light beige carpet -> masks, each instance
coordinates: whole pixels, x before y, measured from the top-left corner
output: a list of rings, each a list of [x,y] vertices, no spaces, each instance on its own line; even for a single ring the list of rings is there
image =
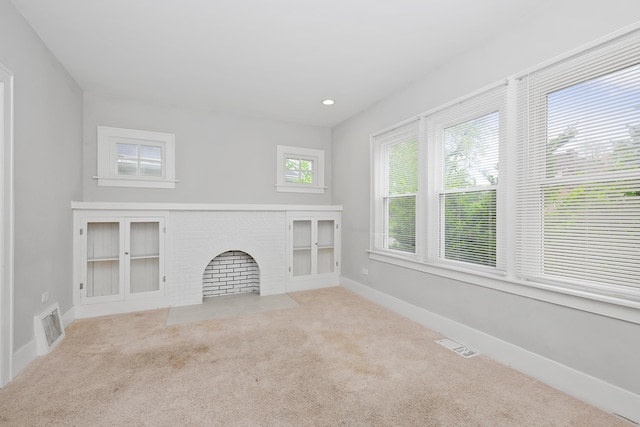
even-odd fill
[[[0,392],[0,424],[10,426],[408,426],[627,426],[631,425],[480,355],[467,359],[434,342],[442,336],[340,288],[290,294],[299,306],[237,317],[166,326],[168,310],[162,310],[76,321],[68,328],[66,338],[51,354],[36,361]]]

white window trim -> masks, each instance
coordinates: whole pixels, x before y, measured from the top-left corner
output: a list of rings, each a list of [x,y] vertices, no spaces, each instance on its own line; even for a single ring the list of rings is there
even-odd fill
[[[409,259],[418,259],[421,247],[420,242],[420,231],[422,226],[419,222],[422,196],[420,183],[424,182],[423,169],[423,155],[420,142],[421,128],[421,121],[417,116],[399,123],[391,127],[375,133],[370,136],[371,186],[371,232],[370,247],[379,252],[393,254]],[[384,200],[393,197],[386,194],[386,188],[388,176],[386,158],[383,152],[391,145],[403,142],[395,139],[391,140],[379,139],[378,137],[384,134],[404,127],[413,125],[414,122],[417,128],[418,144],[418,193],[405,193],[401,196],[416,196],[416,201],[415,248],[414,252],[407,252],[391,249],[385,247],[385,238],[388,225],[385,220]]]
[[[324,151],[315,149],[287,146],[277,145],[277,173],[276,188],[278,192],[316,193],[324,193],[326,188],[324,184],[325,175],[324,172]],[[290,183],[285,181],[286,168],[285,166],[287,157],[295,157],[313,161],[314,165],[314,172],[312,184],[294,183]]]
[[[175,188],[175,134],[99,126],[97,126],[97,174],[94,178],[98,180],[98,186],[152,188],[158,188],[171,189]],[[120,138],[139,140],[141,145],[146,144],[162,147],[163,153],[162,164],[164,176],[160,177],[118,176],[115,161],[115,140]]]
[[[429,180],[433,184],[429,186],[425,201],[434,203],[428,209],[429,220],[426,227],[429,235],[434,236],[442,236],[438,239],[425,240],[428,261],[434,263],[470,271],[487,272],[500,275],[504,273],[505,263],[505,224],[503,220],[498,221],[496,231],[496,265],[493,267],[446,259],[443,254],[444,250],[444,236],[441,229],[444,225],[444,210],[440,203],[433,202],[439,199],[440,195],[446,193],[442,176],[444,172],[443,155],[444,147],[444,132],[446,128],[462,123],[493,112],[499,112],[500,139],[498,148],[500,168],[499,174],[500,178],[497,185],[482,187],[484,191],[492,190],[496,191],[496,212],[499,218],[505,218],[505,182],[514,182],[512,177],[507,175],[504,161],[506,142],[503,138],[508,139],[508,126],[511,121],[509,111],[509,94],[515,85],[508,79],[488,86],[461,99],[456,100],[454,105],[448,104],[443,107],[432,110],[422,115],[422,120],[427,131],[420,135],[429,141],[420,140],[421,145],[428,145],[429,156],[433,161],[422,166],[426,168],[431,165]],[[484,99],[478,107],[471,110],[456,112],[452,118],[450,112],[443,117],[439,114],[473,99],[481,97],[486,95],[491,96],[489,100]],[[507,85],[507,89],[504,94],[504,99],[491,93]],[[456,191],[447,191],[451,193]]]

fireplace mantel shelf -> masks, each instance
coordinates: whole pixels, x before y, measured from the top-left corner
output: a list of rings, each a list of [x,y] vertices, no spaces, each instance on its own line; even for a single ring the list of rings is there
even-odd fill
[[[342,205],[290,205],[268,204],[217,204],[195,203],[138,203],[116,202],[91,202],[71,201],[71,209],[76,210],[129,210],[152,211],[342,211]]]

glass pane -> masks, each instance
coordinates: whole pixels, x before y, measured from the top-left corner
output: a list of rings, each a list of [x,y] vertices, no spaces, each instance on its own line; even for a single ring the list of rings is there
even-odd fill
[[[542,228],[544,235],[543,270],[545,274],[560,277],[581,279],[587,281],[640,287],[640,275],[634,274],[626,275],[637,268],[640,257],[640,174],[637,179],[602,182],[577,182],[545,186],[543,190],[544,204],[544,212]]]
[[[499,135],[499,112],[495,112],[454,126],[444,129],[444,184],[445,189],[455,189],[470,188],[481,186],[496,185],[498,181]]]
[[[149,146],[141,145],[140,148],[140,158],[142,159],[160,161],[162,160],[162,151],[161,147],[153,146]]]
[[[627,68],[550,93],[547,97],[548,118],[547,127],[547,178],[578,175],[588,172],[593,173],[617,171],[640,168],[640,64]]]
[[[112,261],[100,261],[88,262],[87,267],[87,297],[96,297],[114,295],[119,294],[119,261],[114,260]]]
[[[131,293],[147,292],[159,290],[160,281],[159,276],[159,258],[145,258],[141,259],[131,259],[130,264],[130,289]]]
[[[444,220],[444,258],[452,260],[465,262],[494,267],[496,266],[496,190],[441,195],[441,204],[443,198],[445,211]]]
[[[311,248],[311,220],[297,220],[293,222],[292,233],[293,245],[294,249],[299,248]]]
[[[288,158],[286,160],[286,169],[291,170],[300,170],[300,159]]]
[[[96,222],[87,224],[87,260],[94,260],[115,259],[119,258],[120,249],[119,242],[119,222]]]
[[[317,256],[317,265],[318,273],[321,274],[333,273],[335,264],[334,257],[334,248],[319,248]]]
[[[388,178],[388,194],[393,195],[411,193],[417,192],[418,184],[418,140],[415,138],[408,141],[392,145],[387,148]]]
[[[162,177],[162,165],[159,163],[146,162],[142,161],[140,164],[140,176],[145,176]]]
[[[138,165],[137,161],[134,161],[118,159],[117,162],[118,170],[118,174],[123,175],[138,175]]]
[[[385,239],[384,248],[406,252],[415,253],[415,221],[416,196],[407,196],[405,197],[387,198],[385,201],[385,210],[386,215],[385,222],[387,225],[387,232]]]
[[[300,169],[304,171],[311,171],[313,168],[313,161],[309,160],[301,160],[300,163]]]
[[[295,276],[311,274],[311,269],[312,221],[310,220],[297,220],[293,222],[292,230],[293,252],[293,263],[292,274]]]
[[[304,171],[302,172],[301,173],[301,180],[300,182],[307,184],[313,183],[312,182],[312,172],[308,172]]]
[[[118,157],[124,157],[137,158],[138,156],[138,151],[137,153],[138,146],[134,144],[130,144],[118,143],[116,144],[117,148],[117,153]]]
[[[159,222],[132,222],[130,225],[130,253],[131,257],[146,256],[155,256],[159,255]]]
[[[300,172],[296,171],[291,171],[287,170],[285,174],[285,178],[286,182],[295,183],[300,182]]]
[[[292,272],[293,276],[311,275],[311,249],[308,250],[295,250],[293,254],[293,265]]]
[[[318,247],[333,247],[334,243],[334,229],[335,225],[333,220],[318,220]]]
[[[87,297],[95,297],[113,295],[119,294],[120,278],[119,273],[120,235],[118,222],[111,222],[97,223],[87,223]]]

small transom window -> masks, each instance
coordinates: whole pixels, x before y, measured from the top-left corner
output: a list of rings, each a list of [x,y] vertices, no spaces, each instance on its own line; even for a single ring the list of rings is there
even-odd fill
[[[312,149],[282,146],[278,146],[277,180],[276,186],[279,192],[299,192],[320,193],[324,192],[324,151]]]
[[[175,188],[174,159],[174,134],[105,127],[98,127],[98,186],[138,187],[155,188]]]

